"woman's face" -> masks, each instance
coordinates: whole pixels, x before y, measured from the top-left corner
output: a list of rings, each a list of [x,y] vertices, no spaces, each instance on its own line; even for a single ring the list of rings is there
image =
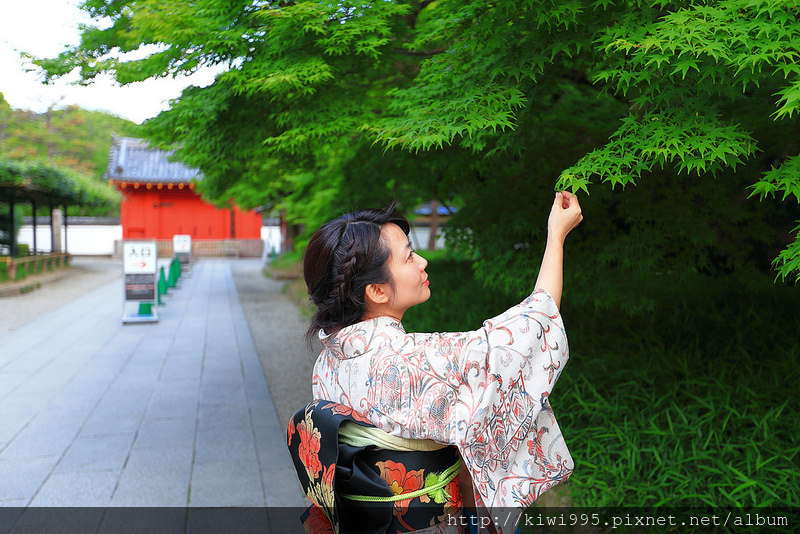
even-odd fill
[[[381,230],[381,237],[390,250],[390,254],[387,264],[391,276],[392,284],[385,284],[389,293],[389,306],[392,316],[401,319],[404,312],[410,307],[427,301],[431,294],[429,287],[428,275],[425,271],[428,262],[413,251],[409,238],[397,224],[389,223],[383,226]]]

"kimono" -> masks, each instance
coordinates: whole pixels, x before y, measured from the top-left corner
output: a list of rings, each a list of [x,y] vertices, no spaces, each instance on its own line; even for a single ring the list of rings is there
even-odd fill
[[[460,534],[464,530],[455,527],[445,530],[442,524],[459,515],[462,504],[457,477],[461,463],[456,447],[448,446],[428,451],[386,449],[371,443],[354,443],[342,438],[342,427],[348,423],[364,427],[373,426],[349,407],[329,401],[315,400],[297,412],[290,421],[287,429],[288,447],[302,487],[312,504],[299,518],[307,534],[374,534],[433,533]],[[412,495],[405,499],[399,495]]]
[[[570,477],[574,466],[548,398],[568,358],[567,340],[561,316],[553,298],[545,290],[537,290],[519,304],[485,322],[479,330],[456,333],[406,333],[402,325],[391,317],[379,317],[353,324],[332,335],[319,334],[324,348],[315,364],[312,378],[313,397],[347,405],[376,427],[390,434],[413,439],[427,439],[456,446],[470,473],[479,515],[489,515],[497,532],[514,532],[521,512],[546,490]]]

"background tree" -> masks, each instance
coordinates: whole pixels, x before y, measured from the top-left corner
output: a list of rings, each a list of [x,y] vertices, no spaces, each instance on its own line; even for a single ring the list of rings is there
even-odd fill
[[[102,112],[84,110],[76,106],[59,107],[52,105],[43,113],[12,109],[0,94],[0,157],[18,160],[26,159],[64,166],[101,179],[105,171],[112,134],[125,135],[137,135],[138,125],[110,114]]]
[[[122,83],[189,72],[207,64],[225,67],[211,87],[186,89],[170,108],[147,124],[147,135],[205,172],[204,194],[222,203],[233,197],[244,205],[272,203],[286,210],[291,219],[314,227],[325,218],[355,206],[378,205],[396,197],[407,207],[426,198],[461,207],[451,223],[451,239],[474,255],[477,274],[489,285],[520,292],[527,288],[538,263],[546,213],[554,187],[591,191],[584,201],[588,218],[570,245],[571,299],[633,311],[652,308],[662,287],[698,275],[737,275],[744,281],[770,272],[770,261],[776,256],[780,277],[790,276],[800,265],[800,245],[790,231],[799,217],[797,112],[800,108],[798,3],[763,0],[667,1],[496,1],[458,0],[373,2],[232,0],[86,0],[83,9],[111,25],[84,29],[81,43],[52,60],[38,60],[49,76],[57,76],[78,67],[87,82],[100,72],[110,72]],[[146,45],[157,45],[144,59],[129,60],[120,54]]]
[[[105,186],[104,175],[113,134],[136,136],[140,127],[134,123],[107,113],[84,110],[76,106],[59,107],[52,105],[43,113],[36,113],[32,111],[12,109],[0,93],[0,159],[41,163],[52,166],[63,167],[93,178]],[[112,215],[118,212],[118,204],[113,203],[107,206],[82,207],[74,206],[70,209],[70,214]],[[29,211],[28,206],[24,205],[20,207],[20,213]]]

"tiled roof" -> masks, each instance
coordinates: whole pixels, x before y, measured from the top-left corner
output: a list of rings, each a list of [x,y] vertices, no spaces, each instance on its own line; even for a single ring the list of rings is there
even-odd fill
[[[168,160],[173,153],[153,148],[149,148],[146,140],[135,138],[115,136],[110,150],[107,168],[104,178],[108,180],[136,182],[175,183],[187,183],[193,180],[199,180],[203,178],[201,171],[187,166],[179,162]]]
[[[416,215],[425,216],[430,216],[433,210],[430,202],[425,202],[412,212]],[[437,210],[437,214],[440,216],[449,216],[458,210],[458,208],[450,207],[439,204]]]

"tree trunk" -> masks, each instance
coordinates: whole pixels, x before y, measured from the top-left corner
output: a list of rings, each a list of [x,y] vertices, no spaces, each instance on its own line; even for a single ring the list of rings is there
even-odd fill
[[[430,204],[431,205],[430,226],[430,232],[428,242],[427,250],[431,251],[435,250],[436,240],[436,234],[438,231],[439,218],[438,214],[439,202],[436,200],[432,200]]]

